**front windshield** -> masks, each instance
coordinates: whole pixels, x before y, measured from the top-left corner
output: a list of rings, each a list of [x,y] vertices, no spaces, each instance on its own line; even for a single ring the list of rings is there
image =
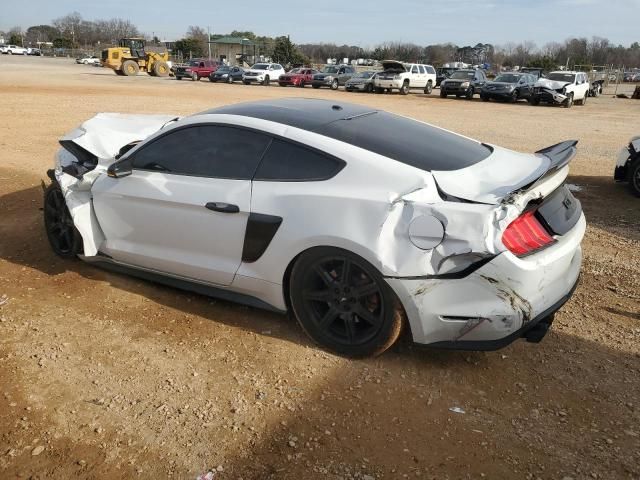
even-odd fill
[[[257,70],[264,70],[268,69],[268,64],[255,64],[252,68],[252,69]]]
[[[337,73],[338,71],[337,67],[333,66],[326,66],[322,69],[322,73]]]
[[[516,83],[520,80],[521,76],[513,74],[501,74],[496,77],[494,81],[496,82],[511,83]]]
[[[457,71],[452,74],[450,78],[453,79],[471,79],[475,76],[473,71]]]
[[[553,81],[557,81],[568,82],[573,83],[575,79],[575,74],[557,72],[556,73],[552,73],[548,75],[548,79]]]

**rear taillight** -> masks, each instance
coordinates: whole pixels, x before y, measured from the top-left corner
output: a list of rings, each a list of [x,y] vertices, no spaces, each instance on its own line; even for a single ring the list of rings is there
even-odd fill
[[[509,251],[518,256],[523,256],[545,247],[551,244],[555,241],[535,216],[535,211],[531,210],[524,213],[513,221],[506,229],[502,236],[502,241]]]

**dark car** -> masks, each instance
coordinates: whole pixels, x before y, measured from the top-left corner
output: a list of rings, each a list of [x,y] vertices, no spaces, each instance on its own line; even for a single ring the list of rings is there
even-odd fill
[[[451,67],[441,67],[436,69],[436,87],[439,87],[443,80],[444,80],[450,77],[454,72],[459,70],[459,68]]]
[[[373,81],[375,77],[379,72],[371,71],[363,71],[356,74],[349,79],[345,84],[345,90],[350,92],[355,91],[361,91],[369,93],[373,92],[374,88]]]
[[[211,73],[209,76],[209,80],[212,82],[221,82],[232,83],[236,81],[242,81],[242,76],[245,71],[243,68],[235,66],[230,66],[224,65],[217,68],[215,72]]]
[[[301,67],[302,68],[295,68],[291,70],[285,74],[280,76],[278,80],[280,86],[284,87],[290,85],[299,87],[303,87],[308,84],[312,83],[313,76],[319,73],[318,71],[314,69]]]
[[[192,59],[185,65],[177,66],[175,72],[175,79],[180,80],[183,78],[190,78],[194,81],[198,81],[202,78],[208,78],[210,74],[216,71],[219,65],[218,62],[209,60],[199,59]]]
[[[533,93],[534,85],[537,80],[533,75],[524,73],[509,72],[500,74],[492,81],[487,81],[482,88],[480,94],[480,98],[484,101],[488,101],[491,99],[515,102],[522,99],[530,100]]]
[[[354,68],[348,65],[327,65],[322,70],[322,71],[313,76],[312,83],[312,88],[329,87],[333,90],[337,90],[340,85],[343,85],[356,73]]]
[[[479,93],[484,85],[487,81],[487,77],[483,70],[479,69],[475,70],[471,69],[462,69],[452,73],[450,77],[442,82],[440,86],[440,97],[444,98],[451,94],[457,97],[464,97],[468,99],[472,99],[475,93]]]

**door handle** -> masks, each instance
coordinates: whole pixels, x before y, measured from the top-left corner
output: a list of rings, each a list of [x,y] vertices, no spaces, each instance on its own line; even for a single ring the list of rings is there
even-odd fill
[[[208,202],[204,207],[210,210],[225,213],[238,213],[240,210],[238,206],[233,204],[230,204],[222,202]]]

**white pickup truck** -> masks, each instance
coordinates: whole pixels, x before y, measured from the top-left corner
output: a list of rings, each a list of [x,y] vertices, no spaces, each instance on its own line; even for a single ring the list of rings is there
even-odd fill
[[[405,63],[392,60],[387,60],[382,62],[384,70],[375,77],[374,82],[375,93],[382,93],[386,90],[391,91],[398,90],[400,94],[405,95],[409,93],[410,89],[421,89],[427,94],[431,92],[436,83],[436,72],[433,66],[429,65]]]
[[[0,52],[4,54],[8,54],[11,55],[15,54],[28,55],[28,49],[20,46],[12,45],[4,45],[4,46],[0,48]]]

